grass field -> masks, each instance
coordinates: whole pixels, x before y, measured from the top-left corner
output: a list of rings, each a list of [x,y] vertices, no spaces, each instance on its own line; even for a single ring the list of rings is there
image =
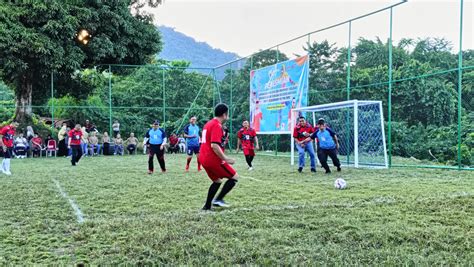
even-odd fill
[[[270,265],[283,264],[320,265],[360,265],[472,265],[474,257],[473,247],[474,233],[474,172],[414,169],[371,170],[365,169],[343,169],[342,173],[324,174],[319,170],[315,176],[307,171],[301,175],[288,165],[288,158],[256,157],[256,172],[247,172],[241,153],[236,168],[243,177],[226,199],[233,207],[210,213],[200,212],[210,183],[204,173],[184,172],[184,155],[167,156],[168,174],[146,175],[146,156],[86,158],[73,169],[66,159],[41,159],[13,160],[12,165],[13,176],[0,175],[0,264],[116,264],[120,263],[139,264],[247,264]],[[333,181],[339,177],[346,179],[348,186],[347,190],[334,190]],[[80,223],[69,199],[81,210],[85,222]]]

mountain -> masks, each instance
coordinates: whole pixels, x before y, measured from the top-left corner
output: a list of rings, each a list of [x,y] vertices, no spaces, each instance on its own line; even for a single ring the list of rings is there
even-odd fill
[[[215,48],[204,42],[198,42],[193,38],[177,31],[173,28],[165,26],[159,26],[158,29],[161,32],[164,45],[162,50],[158,57],[167,60],[185,60],[191,62],[191,67],[214,67],[233,60],[240,57],[236,53],[228,52]]]

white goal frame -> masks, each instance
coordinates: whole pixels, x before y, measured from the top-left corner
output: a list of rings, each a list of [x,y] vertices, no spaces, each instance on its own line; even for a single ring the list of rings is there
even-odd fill
[[[360,168],[359,159],[359,120],[358,111],[360,106],[373,105],[375,104],[378,105],[380,114],[380,121],[382,137],[384,158],[384,166],[378,166],[376,167],[388,168],[388,159],[387,154],[385,133],[384,124],[383,112],[382,105],[382,101],[362,100],[349,100],[347,101],[337,102],[319,105],[297,108],[291,110],[293,115],[297,112],[311,112],[314,126],[316,126],[316,112],[339,109],[344,108],[353,108],[353,121],[354,141],[353,139],[354,147],[354,168]],[[291,165],[295,165],[295,142],[293,136],[291,136]],[[295,120],[291,120],[291,125],[292,133],[295,126]]]

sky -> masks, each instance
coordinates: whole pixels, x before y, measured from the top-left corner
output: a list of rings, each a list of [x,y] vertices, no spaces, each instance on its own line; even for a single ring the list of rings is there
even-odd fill
[[[265,0],[164,0],[163,4],[156,8],[147,10],[155,16],[155,24],[173,27],[178,31],[225,51],[234,52],[242,56],[247,56],[259,50],[268,48],[293,38],[370,12],[400,2],[395,0]],[[460,0],[410,0],[406,3],[393,8],[393,37],[394,43],[403,38],[443,37],[452,42],[454,51],[459,50],[459,26]],[[375,15],[351,22],[351,42],[353,46],[360,37],[372,39],[378,37],[385,41],[389,36],[389,11],[385,11]],[[346,24],[324,32],[313,34],[309,37],[311,41],[327,40],[340,46],[347,46],[349,37],[349,26]],[[474,0],[464,0],[464,12],[463,49],[474,49],[473,38],[473,26]],[[308,40],[306,36],[288,44],[279,46],[280,50],[290,55],[303,52],[301,48]]]

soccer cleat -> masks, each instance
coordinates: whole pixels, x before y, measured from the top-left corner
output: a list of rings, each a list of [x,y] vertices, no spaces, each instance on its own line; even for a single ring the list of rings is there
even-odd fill
[[[149,175],[153,174],[153,171],[149,170],[148,173]]]
[[[189,172],[189,165],[186,165],[185,170],[187,172]]]
[[[249,171],[253,171],[255,169],[253,167],[249,167],[248,170]]]
[[[311,172],[316,173],[316,169],[315,168],[311,168]]]
[[[162,173],[166,173],[166,170],[161,170]]]
[[[299,173],[302,173],[303,168],[301,167],[299,167],[298,170]]]
[[[331,171],[330,170],[326,170],[325,173],[327,174],[331,174]]]
[[[215,206],[220,207],[230,207],[230,205],[229,205],[222,200],[215,200],[211,203]]]
[[[337,167],[337,171],[340,172],[341,172],[341,167]]]
[[[204,212],[212,212],[213,211],[211,207],[208,207],[204,206],[201,210]]]
[[[3,171],[4,174],[8,176],[12,175],[13,174],[9,171]]]

